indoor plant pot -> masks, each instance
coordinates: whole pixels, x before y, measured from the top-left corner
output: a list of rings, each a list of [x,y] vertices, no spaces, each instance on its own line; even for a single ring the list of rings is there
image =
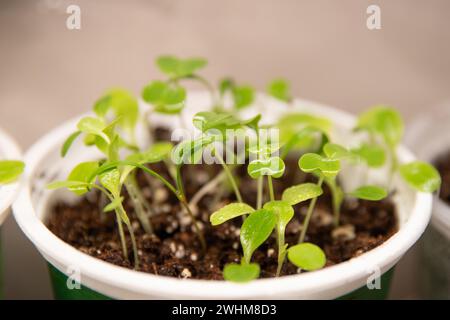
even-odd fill
[[[4,221],[10,213],[10,209],[9,208],[16,196],[19,190],[20,186],[20,182],[17,182],[4,185],[0,185],[0,297],[2,297],[2,268],[1,239],[1,227]],[[21,159],[21,152],[19,147],[10,136],[5,133],[4,131],[0,130],[0,159]]]
[[[142,273],[119,267],[102,261],[82,253],[64,242],[51,233],[42,222],[45,217],[50,200],[59,196],[45,189],[46,184],[56,178],[65,176],[72,164],[59,158],[59,152],[62,142],[71,132],[77,120],[71,121],[52,131],[37,142],[26,154],[27,166],[25,176],[26,186],[14,205],[14,215],[20,227],[49,263],[54,283],[56,298],[94,298],[107,297],[123,299],[131,298],[146,299],[164,298],[181,299],[313,299],[333,299],[345,296],[360,288],[365,292],[358,291],[350,298],[384,298],[387,292],[389,271],[422,234],[429,220],[432,200],[431,195],[413,191],[399,181],[394,182],[398,191],[394,198],[398,211],[399,231],[383,244],[367,253],[343,263],[318,271],[273,279],[261,279],[245,284],[237,284],[223,281],[183,280]],[[296,100],[290,108],[325,115],[332,120],[340,131],[348,132],[354,124],[355,119],[350,115],[338,110],[305,100]],[[209,96],[205,93],[194,93],[189,95],[185,113],[193,113],[208,104]],[[373,269],[379,269],[380,273],[385,275],[381,290],[369,290],[365,287],[369,276],[373,274]],[[66,285],[67,274],[75,268],[79,268],[82,290],[69,290]],[[272,106],[261,112],[270,112],[273,117],[279,116],[287,107],[269,98],[261,97],[263,104]],[[405,149],[400,147],[398,155],[401,162],[410,161],[414,157]],[[77,158],[85,158],[87,151],[92,156],[92,152],[75,146]]]

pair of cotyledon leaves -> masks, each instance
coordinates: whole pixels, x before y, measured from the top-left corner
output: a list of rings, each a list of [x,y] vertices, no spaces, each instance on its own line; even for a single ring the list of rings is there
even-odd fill
[[[262,209],[255,210],[250,206],[244,203],[232,203],[225,206],[212,214],[210,218],[212,225],[218,225],[236,217],[249,214],[245,220],[241,227],[240,240],[243,251],[243,258],[241,264],[231,264],[226,266],[224,270],[224,278],[231,281],[242,282],[249,281],[259,276],[259,266],[251,262],[251,257],[256,249],[263,243],[264,243],[276,227],[278,233],[284,234],[287,223],[291,220],[294,214],[293,205],[321,195],[322,191],[321,187],[311,183],[306,183],[286,189],[280,201],[272,201],[265,204]],[[311,244],[302,244],[288,249],[288,258],[295,264],[305,270],[314,270],[322,267],[325,262],[325,257],[323,253],[318,255],[315,253],[321,249]]]
[[[195,72],[207,65],[206,59],[196,58],[182,59],[172,56],[161,56],[156,60],[156,64],[162,72],[169,76],[169,81],[154,81],[144,87],[142,94],[143,100],[153,105],[156,112],[167,114],[176,114],[181,112],[185,105],[186,95],[186,90],[178,84],[178,80],[190,77],[195,74]]]

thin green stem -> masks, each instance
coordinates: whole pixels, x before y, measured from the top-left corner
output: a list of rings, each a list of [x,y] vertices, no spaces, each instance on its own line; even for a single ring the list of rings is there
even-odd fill
[[[119,235],[121,243],[123,254],[125,259],[128,259],[128,253],[126,244],[126,240],[122,224],[122,220],[118,211],[116,210],[115,212],[116,216],[116,220],[118,227]]]
[[[215,155],[218,159],[224,170],[230,183],[231,184],[235,194],[238,201],[238,202],[242,203],[244,201],[243,200],[236,182],[231,171],[227,165],[225,164],[224,160],[221,156],[216,153]]]
[[[301,233],[299,238],[298,243],[302,243],[304,240],[307,230],[310,220],[316,204],[318,197],[316,197],[312,199],[309,205],[305,220],[303,224]],[[317,184],[320,188],[322,186],[324,179],[325,178],[321,177],[320,178]]]
[[[203,235],[197,223],[197,221],[188,204],[184,195],[178,190],[167,180],[163,177],[154,171],[150,169],[144,165],[134,162],[130,161],[118,161],[104,166],[100,168],[99,172],[96,172],[96,175],[109,170],[120,165],[129,165],[134,166],[141,169],[146,173],[160,180],[177,198],[184,207],[190,216],[194,224],[195,229],[201,243],[203,249],[206,250],[206,243],[204,239]]]
[[[278,251],[278,262],[276,276],[279,277],[281,273],[282,267],[284,263],[286,253],[285,246],[284,232],[279,232],[278,227],[277,229],[277,233]]]
[[[134,209],[135,209],[136,215],[140,222],[144,230],[148,234],[153,234],[153,229],[150,222],[149,218],[151,211],[149,211],[150,207],[147,202],[144,196],[140,192],[136,179],[132,172],[125,181],[125,187],[132,201]]]
[[[198,222],[190,207],[188,202],[187,201],[183,185],[181,173],[181,165],[177,165],[176,168],[176,182],[179,196],[177,196],[179,200],[182,204],[190,217],[194,226],[196,232],[201,244],[203,252],[206,252],[206,242],[204,238],[203,234],[199,227]]]
[[[389,147],[389,151],[391,158],[391,164],[389,176],[389,190],[391,190],[392,183],[394,175],[398,168],[398,160],[395,148],[393,147]]]
[[[183,184],[182,180],[181,171],[181,164],[177,164],[179,165],[176,165],[176,183],[178,191],[185,197],[185,193]]]
[[[257,181],[257,205],[256,203],[257,210],[261,209],[262,205],[263,186],[263,176],[260,176]]]
[[[125,259],[128,259],[128,255],[125,235],[123,230],[122,221],[127,226],[129,231],[132,243],[133,251],[134,256],[135,268],[138,268],[139,264],[137,249],[136,241],[134,236],[134,232],[132,229],[125,210],[121,204],[115,211],[116,215],[117,225],[118,223],[119,234],[121,241],[122,248]],[[114,201],[114,195],[110,194],[106,189],[100,186],[94,184],[91,186],[100,190],[106,194],[110,201]],[[127,218],[126,222],[121,218],[122,216]]]
[[[269,189],[270,200],[273,201],[275,200],[273,185],[272,178],[269,174],[267,177],[268,181],[268,185]]]
[[[197,81],[206,87],[206,88],[209,92],[211,99],[212,105],[216,105],[217,104],[217,100],[214,87],[211,84],[208,80],[198,75],[194,74],[193,74],[189,76],[189,79],[192,79]]]
[[[132,244],[134,261],[134,269],[139,269],[139,262],[137,245],[133,229],[130,223],[126,223],[127,228],[130,235]]]

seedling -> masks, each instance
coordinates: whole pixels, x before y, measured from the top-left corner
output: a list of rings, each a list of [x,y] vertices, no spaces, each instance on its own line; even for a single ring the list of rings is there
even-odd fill
[[[347,159],[352,159],[355,155],[343,147],[333,143],[327,143],[323,148],[323,155],[312,153],[306,153],[300,158],[298,163],[301,170],[307,173],[312,173],[318,177],[317,185],[321,187],[324,181],[328,186],[332,195],[332,204],[334,216],[334,222],[335,226],[339,226],[340,210],[344,197],[344,193],[337,183],[336,178],[341,169],[341,161]],[[363,186],[350,193],[351,196],[367,200],[377,201],[387,197],[386,191],[380,187],[374,186]],[[301,243],[304,241],[308,226],[317,201],[317,197],[312,199],[309,206],[298,242]]]
[[[292,101],[292,97],[290,91],[289,83],[284,79],[278,78],[280,79],[276,79],[269,83],[268,88],[267,86],[267,91],[269,95],[284,102],[288,103]]]
[[[224,105],[224,101],[225,97],[229,94],[232,99],[232,108],[235,113],[249,106],[254,102],[255,96],[254,88],[248,85],[238,85],[232,78],[226,78],[221,80],[219,85],[220,101],[220,105],[217,107],[219,111],[223,111]]]
[[[397,148],[403,137],[404,127],[403,121],[400,114],[394,108],[382,105],[373,107],[359,117],[355,131],[367,131],[369,138],[369,143],[362,146],[359,150],[359,154],[367,159],[368,165],[374,167],[381,166],[384,162],[384,157],[380,146],[386,150],[389,155],[390,161],[390,169],[389,188],[394,174],[398,171],[403,179],[413,188],[422,192],[434,192],[440,188],[441,179],[436,169],[427,163],[417,161],[407,164],[398,164]]]

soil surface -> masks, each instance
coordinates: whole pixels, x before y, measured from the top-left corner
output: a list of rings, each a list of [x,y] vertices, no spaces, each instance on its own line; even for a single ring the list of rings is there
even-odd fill
[[[441,176],[442,181],[441,188],[439,193],[439,197],[448,204],[450,205],[450,151],[447,152],[447,153],[439,157],[435,163],[436,167],[439,172]]]
[[[209,222],[209,216],[213,211],[228,203],[236,200],[226,180],[222,187],[216,186],[193,207],[204,233],[208,247],[204,255],[192,225],[191,220],[181,207],[174,196],[156,180],[138,172],[138,180],[144,194],[152,206],[154,212],[150,219],[154,230],[154,235],[145,234],[137,219],[127,194],[124,202],[136,235],[140,262],[139,271],[172,277],[223,280],[222,269],[226,263],[239,262],[242,254],[239,239],[240,226],[242,219],[238,218],[214,228]],[[389,198],[379,202],[348,200],[343,204],[341,215],[341,227],[333,229],[329,192],[325,189],[325,195],[320,197],[315,211],[311,220],[305,240],[319,245],[327,255],[327,267],[358,256],[380,245],[397,231],[397,219],[394,205]],[[100,210],[106,204],[96,191],[92,191],[73,206],[62,202],[54,204],[47,222],[48,228],[60,238],[79,250],[92,256],[123,267],[133,268],[131,243],[127,234],[129,259],[123,257],[114,214],[104,213]],[[221,171],[219,165],[184,165],[182,172],[187,198],[191,199],[201,187],[216,177]],[[252,260],[260,264],[262,277],[274,277],[277,266],[276,240],[274,235],[255,252]],[[282,178],[274,180],[274,189],[278,200],[284,187],[315,179],[301,173],[297,166],[297,159],[286,160],[286,172]],[[234,174],[240,181],[240,189],[245,202],[254,205],[256,197],[256,181],[248,177],[245,166],[235,168]],[[296,244],[308,202],[295,206],[295,216],[288,225],[286,231],[286,242],[291,245]],[[287,260],[283,268],[282,275],[296,274],[300,271]],[[162,164],[150,166],[170,179],[167,171]],[[158,135],[165,135],[162,130]]]

